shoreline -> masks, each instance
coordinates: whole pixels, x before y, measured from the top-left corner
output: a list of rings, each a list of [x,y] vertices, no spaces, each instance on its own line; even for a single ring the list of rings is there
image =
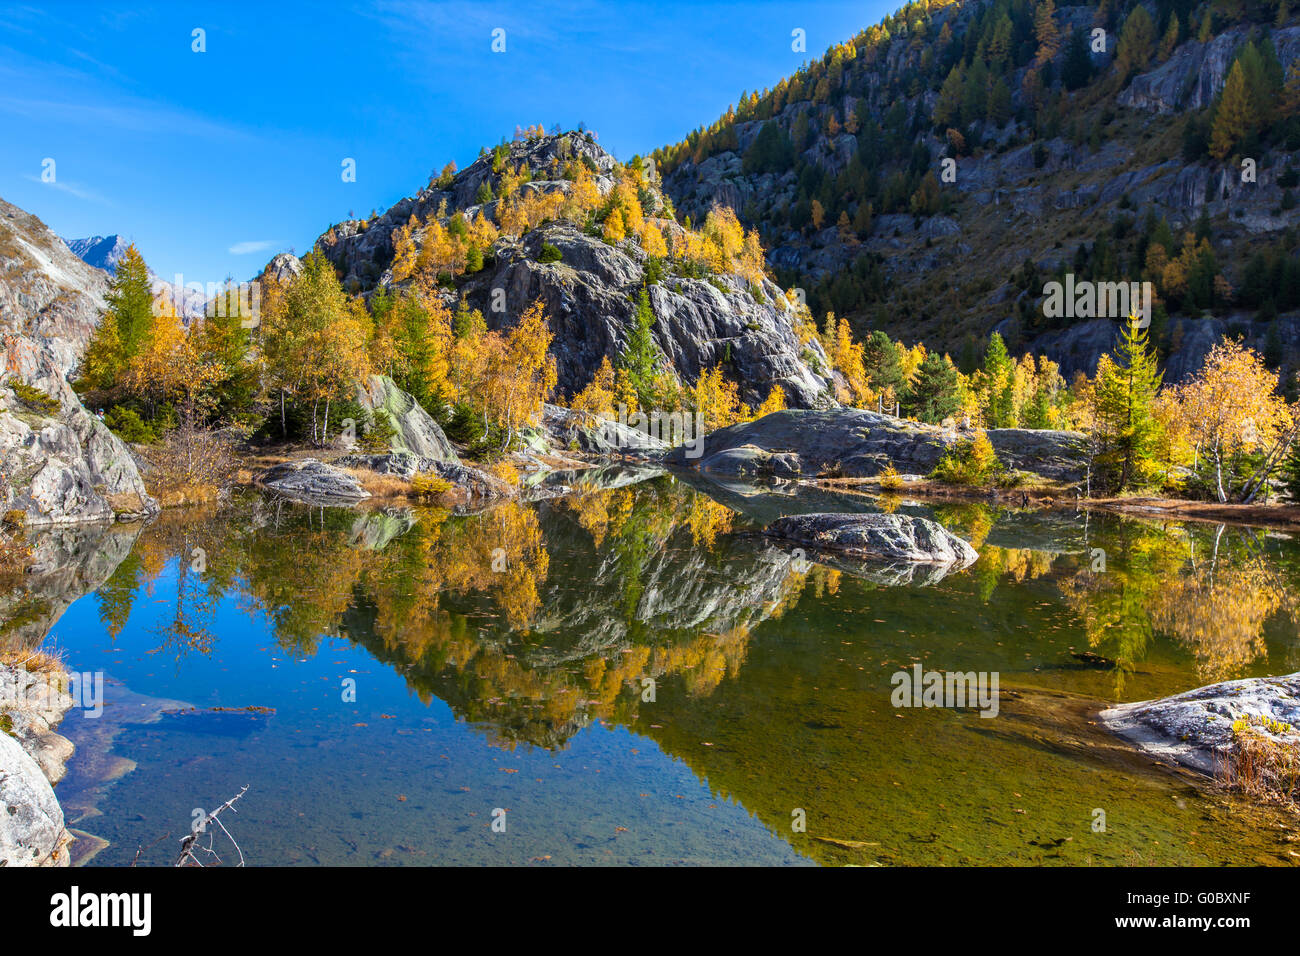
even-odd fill
[[[1033,509],[1082,511],[1099,510],[1123,515],[1205,523],[1300,530],[1300,504],[1246,504],[1213,502],[1153,496],[1093,498],[1089,499],[1068,497],[1071,486],[1042,486],[1035,488],[966,487],[927,481],[906,483],[900,489],[882,489],[878,478],[800,479],[799,483],[828,490],[855,492],[875,497],[896,495],[927,499],[1026,507]]]
[[[41,671],[31,671],[22,666],[18,664],[0,663],[0,688],[7,692],[0,699],[0,717],[6,718],[0,728],[0,763],[9,764],[0,775],[0,797],[8,811],[0,821],[0,864],[69,867],[75,837],[67,825],[62,806],[53,787],[64,778],[75,748],[69,739],[54,731],[75,702],[67,690],[71,679],[63,665],[45,664]]]

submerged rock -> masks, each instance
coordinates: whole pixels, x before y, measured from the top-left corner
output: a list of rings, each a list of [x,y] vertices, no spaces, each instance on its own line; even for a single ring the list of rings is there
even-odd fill
[[[864,514],[814,513],[779,518],[766,527],[764,534],[816,549],[864,559],[881,558],[918,563],[967,566],[978,558],[976,550],[968,543],[929,519],[909,515],[873,513]]]
[[[357,501],[370,497],[353,476],[321,461],[310,458],[278,464],[267,470],[257,481],[264,486],[287,495],[311,501]]]
[[[1170,760],[1212,775],[1222,766],[1233,746],[1232,724],[1240,718],[1265,717],[1294,728],[1300,727],[1300,672],[1280,677],[1254,678],[1217,683],[1166,698],[1125,704],[1101,711],[1100,718],[1107,728],[1154,756]],[[1300,731],[1293,730],[1277,737],[1300,748]]]

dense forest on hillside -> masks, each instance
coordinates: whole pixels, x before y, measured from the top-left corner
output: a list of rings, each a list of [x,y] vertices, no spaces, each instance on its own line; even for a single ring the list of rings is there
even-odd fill
[[[1153,282],[1158,296],[1154,339],[1164,355],[1180,346],[1169,316],[1214,316],[1265,321],[1300,307],[1300,259],[1296,251],[1295,187],[1300,183],[1300,72],[1293,15],[1288,2],[1115,2],[1057,7],[1052,1],[1008,0],[964,4],[922,0],[833,48],[769,90],[745,93],[721,118],[654,154],[668,192],[687,214],[724,200],[761,234],[782,285],[804,287],[812,310],[848,315],[857,330],[870,327],[949,348],[965,371],[973,369],[989,331],[997,326],[1014,349],[1064,325],[1042,314],[1043,283],[1069,272],[1082,279]],[[1295,352],[1289,327],[1268,342],[1274,365]],[[1153,87],[1173,102],[1144,100]],[[1235,175],[1249,159],[1252,176]]]

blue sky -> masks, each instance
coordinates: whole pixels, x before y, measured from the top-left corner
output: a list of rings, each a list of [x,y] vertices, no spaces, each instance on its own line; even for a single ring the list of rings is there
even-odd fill
[[[157,274],[202,282],[249,278],[278,250],[307,251],[316,237],[334,222],[385,208],[424,185],[431,171],[454,159],[461,168],[520,124],[573,127],[583,121],[620,160],[674,141],[721,114],[743,91],[766,87],[894,9],[896,0],[824,3],[429,3],[393,0],[361,4],[318,2],[99,5],[67,2],[40,6],[0,2],[0,196],[37,215],[66,238],[120,233],[137,244]],[[356,159],[356,183],[344,183],[340,174],[344,158]],[[806,30],[807,54],[791,51],[793,29]],[[505,29],[505,53],[490,50],[495,28]],[[194,29],[205,30],[206,53],[192,51]],[[41,181],[44,160],[54,159],[54,183]]]

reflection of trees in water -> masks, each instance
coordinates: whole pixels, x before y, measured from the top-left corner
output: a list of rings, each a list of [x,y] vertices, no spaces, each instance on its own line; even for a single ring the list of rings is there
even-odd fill
[[[467,720],[487,722],[497,739],[558,746],[591,719],[632,720],[646,678],[679,677],[689,694],[705,695],[742,666],[752,626],[791,607],[805,586],[834,591],[839,573],[815,566],[802,572],[789,556],[751,540],[730,539],[732,512],[703,495],[666,480],[532,506],[509,502],[478,515],[454,518],[440,509],[363,513],[252,501],[241,507],[202,515],[170,514],[152,526],[98,594],[101,617],[112,635],[124,628],[136,595],[174,587],[157,650],[178,657],[212,651],[211,619],[218,603],[229,595],[247,612],[264,616],[279,645],[294,655],[311,655],[323,634],[346,637],[400,670],[421,700],[444,699]],[[202,549],[206,570],[196,573],[190,565],[195,549]],[[552,555],[557,549],[563,559],[557,574]]]
[[[984,604],[990,601],[999,583],[1009,579],[1017,583],[1038,578],[1050,572],[1057,556],[1050,551],[1037,549],[1000,547],[987,544],[987,538],[1004,510],[981,503],[964,502],[935,507],[934,519],[944,526],[964,535],[979,552],[979,557],[969,571],[976,582],[980,599]]]
[[[1299,620],[1296,593],[1289,574],[1252,529],[1162,526],[1127,520],[1121,523],[1115,536],[1116,547],[1107,539],[1105,571],[1093,572],[1088,556],[1080,556],[1078,569],[1060,582],[1067,603],[1081,617],[1092,648],[1117,662],[1116,691],[1122,692],[1126,676],[1146,655],[1154,634],[1165,633],[1195,656],[1198,678],[1209,683],[1242,676],[1250,665],[1267,656],[1266,628],[1277,615],[1284,614],[1293,631]]]
[[[746,587],[744,565],[753,553],[717,541],[731,523],[729,510],[672,482],[608,489],[519,511],[530,519],[556,564],[550,574],[531,579],[542,599],[528,622],[511,621],[483,591],[450,593],[437,616],[396,618],[384,605],[389,596],[376,590],[373,622],[350,632],[363,643],[382,642],[377,655],[402,664],[407,680],[422,698],[441,697],[469,720],[486,722],[499,743],[526,742],[556,747],[591,720],[634,720],[644,679],[680,676],[688,693],[705,695],[743,663],[750,628],[782,605],[783,590],[765,605],[758,597],[773,589],[767,581],[758,589]],[[792,573],[789,559],[775,551],[766,577],[776,577],[776,589]]]

